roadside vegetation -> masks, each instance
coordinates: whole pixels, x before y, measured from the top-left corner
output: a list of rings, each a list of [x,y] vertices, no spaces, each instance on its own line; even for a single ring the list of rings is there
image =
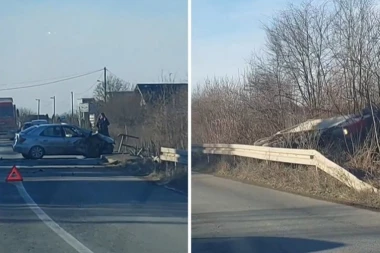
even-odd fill
[[[110,122],[109,130],[110,136],[114,139],[116,143],[114,151],[117,151],[121,140],[121,134],[127,134],[138,138],[129,138],[125,144],[131,145],[127,150],[122,149],[122,154],[114,154],[113,158],[118,161],[120,165],[126,167],[136,175],[143,176],[147,176],[151,179],[155,180],[159,180],[174,187],[187,192],[187,166],[183,166],[179,165],[175,167],[173,162],[164,163],[156,163],[154,159],[160,156],[160,147],[164,147],[180,149],[187,149],[188,137],[188,95],[187,90],[183,90],[176,92],[168,88],[161,92],[153,93],[148,96],[142,104],[142,95],[135,90],[136,85],[127,82],[113,75],[107,75],[107,95],[104,91],[104,82],[99,82],[94,91],[93,96],[96,102],[96,108],[97,114],[104,112]],[[79,125],[79,112],[76,110],[73,114],[69,112],[58,115],[65,118],[65,122],[76,125]],[[28,116],[36,114],[34,111],[24,108],[20,108],[20,122],[27,122]],[[175,78],[171,76],[167,77],[163,74],[159,83],[176,83]],[[85,124],[81,127],[90,129],[89,124]],[[148,101],[150,97],[153,101]],[[92,130],[96,130],[95,126]]]
[[[118,159],[137,173],[143,175],[147,175],[151,178],[172,184],[176,184],[176,188],[187,191],[187,167],[176,166],[176,169],[172,163],[167,163],[157,164],[152,161],[152,157],[158,157],[160,153],[160,147],[166,147],[180,149],[187,149],[188,137],[187,123],[188,118],[187,91],[175,92],[169,88],[162,93],[154,94],[149,94],[153,101],[145,101],[146,103],[142,105],[142,98],[139,92],[135,90],[135,85],[124,81],[114,76],[109,76],[107,84],[107,103],[104,103],[104,87],[103,83],[99,83],[94,92],[94,96],[99,106],[99,110],[105,113],[111,123],[109,129],[111,137],[115,139],[116,143],[115,148],[117,149],[121,139],[120,134],[126,134],[137,137],[139,139],[128,138],[128,143],[130,152],[137,152],[142,149],[141,153],[142,157],[126,154],[118,155]],[[162,78],[162,83],[173,83],[176,81],[172,78]],[[128,95],[117,95],[127,91]]]
[[[299,6],[291,5],[286,9],[276,14],[265,27],[266,37],[265,53],[252,57],[245,74],[237,79],[221,79],[207,80],[196,89],[192,96],[192,143],[228,143],[252,145],[257,140],[309,119],[324,118],[342,115],[361,113],[363,108],[378,108],[380,102],[380,10],[375,1],[367,0],[330,0],[322,2],[306,2]],[[211,156],[210,164],[199,161],[194,164],[197,169],[211,167],[213,173],[280,189],[380,208],[380,198],[376,195],[355,193],[320,171],[302,166],[290,166],[242,158]],[[314,140],[306,140],[302,148],[317,149],[326,156],[376,187],[380,187],[379,131],[377,126],[369,132],[366,140],[358,144],[354,144],[352,149],[332,145],[319,149]]]

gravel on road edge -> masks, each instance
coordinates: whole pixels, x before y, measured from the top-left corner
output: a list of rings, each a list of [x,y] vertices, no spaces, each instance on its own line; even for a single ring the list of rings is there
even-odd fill
[[[181,173],[168,178],[164,173],[155,173],[152,167],[156,165],[150,160],[139,159],[133,158],[127,155],[120,154],[116,154],[111,156],[105,156],[105,158],[108,162],[108,164],[116,166],[121,168],[130,170],[134,176],[143,178],[172,190],[188,195],[188,175]]]

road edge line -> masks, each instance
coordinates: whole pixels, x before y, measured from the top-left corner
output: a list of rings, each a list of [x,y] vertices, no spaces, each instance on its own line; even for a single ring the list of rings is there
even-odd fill
[[[22,182],[16,182],[15,185],[20,195],[24,200],[27,205],[37,216],[42,222],[54,232],[79,253],[95,253],[92,251],[84,245],[73,236],[62,228],[39,207],[31,197],[26,190]]]
[[[183,195],[187,197],[185,198],[188,198],[188,195],[184,192],[175,188],[167,186],[168,185],[161,185],[157,184],[158,186],[162,186],[168,190],[171,190],[172,191]]]

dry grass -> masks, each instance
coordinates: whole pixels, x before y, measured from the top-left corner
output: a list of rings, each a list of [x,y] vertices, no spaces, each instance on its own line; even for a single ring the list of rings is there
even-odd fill
[[[108,117],[111,124],[109,128],[110,134],[116,140],[117,144],[120,139],[117,136],[127,131],[127,134],[139,137],[138,141],[131,140],[130,144],[145,148],[150,151],[153,155],[158,155],[160,147],[169,147],[183,149],[187,149],[187,114],[188,110],[187,101],[187,91],[173,95],[169,98],[165,97],[160,97],[153,103],[142,106],[140,104],[141,96],[137,93],[127,99],[123,98],[110,100],[107,105],[102,108]]]
[[[248,66],[245,76],[238,80],[223,79],[207,80],[192,95],[192,144],[212,143],[243,144],[252,145],[258,140],[310,119],[316,119],[360,113],[363,108],[371,109],[380,107],[380,87],[379,83],[380,55],[372,52],[380,52],[380,40],[373,40],[373,34],[379,35],[380,11],[375,6],[373,1],[338,1],[333,0],[322,3],[316,1],[298,5],[292,5],[273,16],[264,28],[266,35],[266,44],[261,56],[253,56]],[[376,206],[380,198],[374,195],[363,197],[353,192],[314,168],[294,167],[249,161],[239,160],[239,163],[227,164],[218,161],[217,173],[244,180],[250,180],[277,188],[286,189],[355,202],[368,200],[368,204]],[[343,143],[334,139],[330,145],[316,145],[315,140],[299,135],[298,145],[294,145],[294,140],[283,140],[285,147],[317,149],[327,157],[373,185],[379,187],[380,177],[379,141],[380,131],[376,128],[363,143]],[[326,8],[328,2],[334,8]],[[348,28],[347,23],[353,24]]]
[[[359,193],[351,189],[322,171],[310,166],[289,165],[273,162],[262,161],[246,158],[217,156],[212,158],[208,163],[205,158],[192,169],[200,172],[209,173],[219,176],[257,185],[310,197],[347,204],[361,206],[371,208],[380,209],[380,199],[377,194],[366,192]]]
[[[137,175],[144,176],[152,180],[158,180],[171,184],[175,182],[181,182],[177,187],[187,190],[187,179],[185,183],[182,179],[183,174],[187,174],[187,167],[179,167],[175,168],[170,164],[167,166],[154,163],[151,159],[152,156],[159,156],[160,152],[160,147],[167,147],[181,149],[187,149],[188,134],[187,131],[188,108],[187,103],[187,91],[180,92],[173,95],[167,96],[169,90],[165,90],[165,95],[156,98],[154,102],[141,105],[141,97],[139,93],[130,93],[125,97],[113,98],[109,100],[106,106],[103,106],[102,111],[104,111],[109,119],[111,124],[109,128],[110,135],[115,139],[117,148],[120,141],[119,134],[126,134],[139,137],[139,140],[129,138],[128,144],[145,150],[142,154],[147,158],[131,160],[131,157],[127,155],[119,155],[118,159],[121,160],[123,165]]]
[[[245,92],[241,83],[230,80],[217,80],[213,82],[208,82],[193,95],[192,114],[192,139],[194,144],[203,143],[231,143],[252,145],[256,140],[270,135],[311,118],[319,118],[330,117],[338,114],[332,110],[328,111],[312,111],[307,108],[295,107],[289,103],[278,104],[269,92],[267,97],[250,96]],[[298,166],[286,166],[282,164],[262,162],[251,159],[235,158],[234,163],[227,156],[213,165],[216,174],[278,189],[299,193],[305,193],[314,197],[359,204],[372,207],[379,207],[380,198],[376,195],[364,193],[356,193],[321,171],[314,168]],[[295,138],[283,137],[281,146],[290,148],[317,149],[328,158],[344,167],[361,179],[380,189],[380,162],[374,130],[371,131],[367,139],[359,144],[340,142],[336,141],[322,147],[318,143],[318,138],[313,135],[300,135]]]
[[[156,163],[149,159],[145,159],[129,157],[126,155],[119,154],[112,157],[120,162],[118,165],[124,168],[133,175],[141,177],[149,181],[154,181],[161,185],[166,185],[172,188],[174,188],[184,193],[188,193],[188,173],[187,166],[178,165],[175,167],[173,163],[161,164]]]
[[[149,177],[151,178],[155,178],[159,183],[159,184],[169,186],[167,187],[173,188],[187,194],[188,192],[188,172],[187,168],[183,167],[178,167],[175,169],[173,169],[174,173],[168,175],[166,172],[162,170],[159,172],[152,173]]]

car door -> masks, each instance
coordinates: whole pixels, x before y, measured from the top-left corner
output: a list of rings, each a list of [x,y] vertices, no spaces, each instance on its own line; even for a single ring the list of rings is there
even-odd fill
[[[66,147],[65,150],[66,155],[80,155],[80,154],[77,150],[76,144],[79,140],[83,138],[83,135],[78,130],[71,126],[67,125],[62,125],[63,132],[65,137],[65,143]]]
[[[61,126],[53,125],[51,126],[46,126],[44,130],[41,132],[39,140],[40,145],[44,148],[46,156],[47,155],[62,155],[64,151],[65,138],[64,138]]]

